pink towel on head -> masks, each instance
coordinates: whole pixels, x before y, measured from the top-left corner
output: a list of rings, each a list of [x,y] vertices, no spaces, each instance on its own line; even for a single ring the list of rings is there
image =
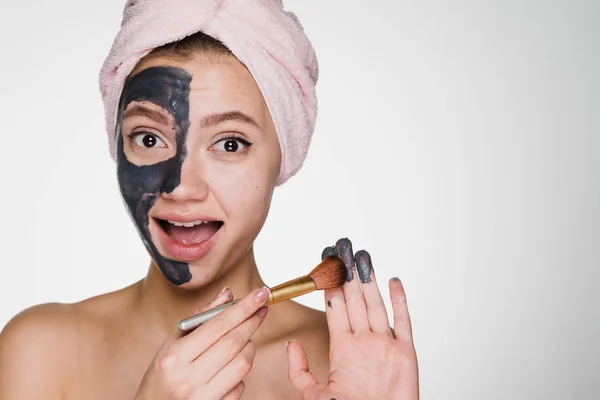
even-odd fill
[[[176,41],[200,31],[221,41],[250,71],[262,93],[273,120],[281,146],[282,163],[277,185],[282,184],[299,170],[305,159],[314,129],[317,112],[315,87],[318,77],[318,64],[314,50],[295,14],[283,10],[282,0],[129,0],[124,9],[122,25],[100,73],[100,89],[104,103],[106,123],[111,155],[115,159],[116,123],[119,99],[126,79],[140,59],[159,46]]]

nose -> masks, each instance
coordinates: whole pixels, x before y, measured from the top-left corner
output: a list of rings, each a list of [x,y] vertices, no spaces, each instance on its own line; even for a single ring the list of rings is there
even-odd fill
[[[205,200],[209,192],[209,188],[203,173],[200,157],[188,157],[190,156],[184,158],[179,169],[179,179],[175,176],[174,188],[170,191],[166,191],[161,195],[166,199],[176,201],[201,201]]]

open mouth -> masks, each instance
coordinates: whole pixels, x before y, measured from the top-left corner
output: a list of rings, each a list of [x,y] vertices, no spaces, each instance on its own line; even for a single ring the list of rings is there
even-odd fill
[[[215,245],[218,239],[220,230],[224,223],[220,221],[207,221],[201,220],[185,222],[162,219],[154,217],[151,229],[156,235],[154,239],[159,251],[163,257],[176,261],[188,263],[198,261],[207,255]]]
[[[160,227],[170,239],[179,244],[186,246],[191,246],[200,244],[207,241],[213,237],[222,226],[224,222],[218,221],[204,221],[200,220],[189,222],[181,222],[165,220],[155,218],[155,220]]]

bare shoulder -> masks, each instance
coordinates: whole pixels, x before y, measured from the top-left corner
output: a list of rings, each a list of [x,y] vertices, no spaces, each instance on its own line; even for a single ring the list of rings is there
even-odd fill
[[[50,399],[59,399],[62,395],[61,390],[70,359],[70,350],[77,341],[78,325],[75,306],[69,304],[49,303],[31,307],[14,316],[4,328],[0,334],[0,398],[33,398],[42,397]]]
[[[28,308],[14,316],[0,332],[0,399],[9,398],[29,398],[62,399],[72,383],[68,378],[76,375],[79,360],[94,339],[87,334],[91,325],[97,327],[103,325],[102,321],[108,320],[103,316],[109,314],[108,310],[116,308],[119,304],[123,305],[125,296],[120,291],[97,296],[75,303],[47,303]]]
[[[76,309],[75,304],[48,303],[34,306],[26,309],[13,317],[7,324],[0,333],[0,354],[2,360],[8,354],[14,353],[18,350],[21,353],[31,352],[39,347],[53,345],[53,348],[47,348],[44,353],[50,353],[61,350],[61,346],[67,342],[72,337],[77,326]]]

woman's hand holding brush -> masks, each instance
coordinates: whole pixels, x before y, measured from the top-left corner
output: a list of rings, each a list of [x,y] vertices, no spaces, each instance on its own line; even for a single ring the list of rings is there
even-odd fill
[[[346,279],[346,269],[344,263],[339,257],[332,255],[333,256],[324,257],[321,263],[314,268],[309,274],[286,282],[270,288],[270,293],[266,302],[264,305],[267,306],[303,295],[316,290],[323,290],[340,287],[343,285]],[[179,330],[183,332],[189,331],[194,329],[218,315],[225,310],[238,302],[240,300],[234,300],[204,311],[179,321],[178,326]]]
[[[326,248],[323,252],[323,257],[337,255],[345,262],[348,271],[347,281],[342,287],[325,290],[326,312],[330,336],[330,370],[328,382],[324,385],[318,383],[309,370],[307,357],[301,345],[292,341],[288,345],[289,375],[291,382],[304,400],[418,400],[419,394],[417,358],[413,343],[411,325],[403,285],[397,278],[390,280],[389,285],[394,318],[393,331],[390,327],[385,306],[376,281],[369,254],[365,251],[353,252],[351,242],[347,239],[340,239],[335,246]]]
[[[261,288],[250,293],[223,312],[185,336],[180,332],[167,339],[146,372],[135,398],[137,400],[166,400],[170,399],[203,400],[228,400],[239,399],[244,387],[242,380],[250,370],[254,359],[255,348],[250,339],[263,321],[267,311],[265,304],[269,295],[268,288]],[[211,309],[232,300],[232,293],[227,288],[204,309]]]

